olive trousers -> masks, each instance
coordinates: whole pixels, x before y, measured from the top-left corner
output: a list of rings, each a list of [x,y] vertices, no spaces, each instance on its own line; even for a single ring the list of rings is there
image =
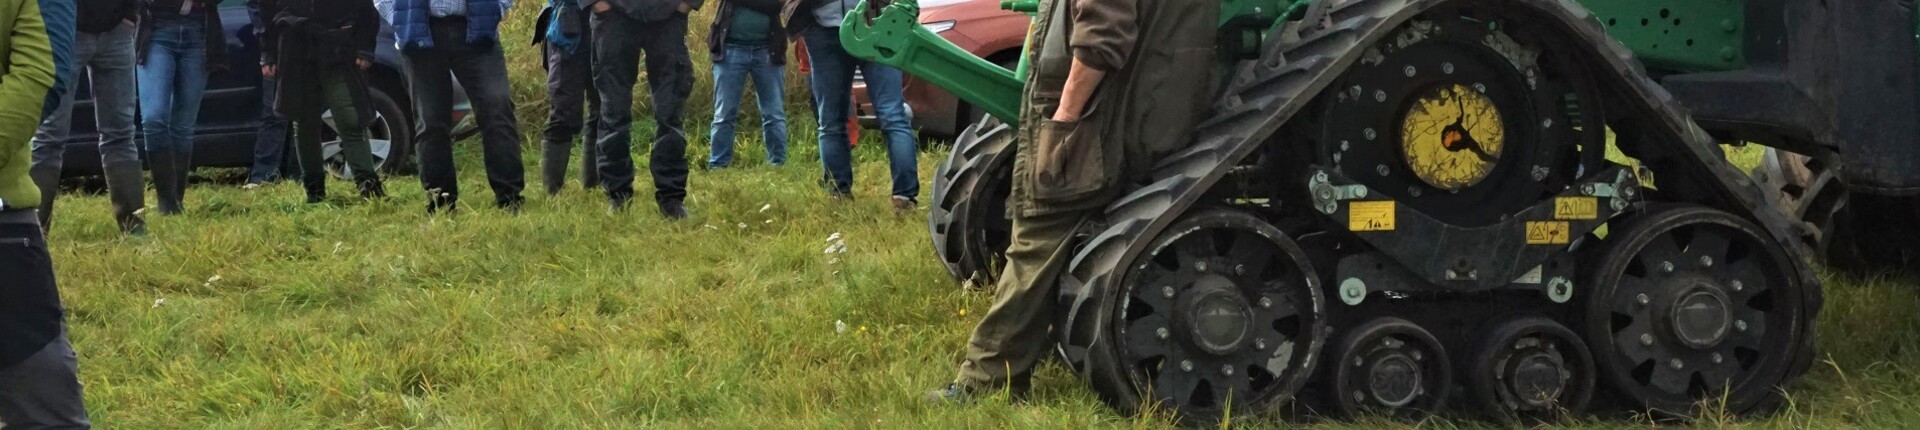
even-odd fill
[[[1069,242],[1077,228],[1093,211],[1074,211],[1034,216],[1014,216],[1010,244],[1006,253],[1008,261],[996,285],[994,302],[972,334],[965,360],[961,365],[955,383],[974,389],[993,389],[1005,386],[1015,378],[1030,375],[1034,366],[1048,353],[1049,334],[1056,298],[1057,278],[1072,257]]]

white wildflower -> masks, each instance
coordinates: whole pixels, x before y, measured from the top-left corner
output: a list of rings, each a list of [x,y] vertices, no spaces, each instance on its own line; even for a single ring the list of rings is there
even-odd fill
[[[153,308],[157,308],[162,305],[166,302],[166,298],[159,298],[154,301],[152,306]]]
[[[762,213],[766,212],[772,208],[772,204],[766,204],[758,210]]]
[[[835,325],[835,331],[839,334],[843,334],[847,332],[848,328],[847,324],[843,321],[839,320],[836,320]]]

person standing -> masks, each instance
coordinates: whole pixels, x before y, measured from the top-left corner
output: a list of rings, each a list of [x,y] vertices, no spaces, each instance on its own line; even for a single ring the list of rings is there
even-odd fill
[[[391,24],[406,67],[417,120],[416,142],[420,164],[420,180],[428,195],[428,213],[455,211],[459,193],[452,150],[452,81],[456,77],[473,104],[481,134],[485,168],[496,207],[517,213],[524,203],[524,169],[521,163],[521,143],[509,90],[505,58],[499,40],[499,25],[513,0],[376,0],[376,6],[383,18]]]
[[[270,23],[265,33],[267,42],[262,44],[262,76],[280,78],[275,111],[294,121],[296,145],[308,204],[325,201],[327,173],[323,167],[320,133],[323,128],[322,114],[330,109],[333,113],[335,132],[339,135],[342,154],[363,198],[380,198],[386,196],[371,152],[365,124],[372,117],[371,100],[364,71],[371,67],[380,20],[371,3],[362,0],[339,3],[334,0],[265,0],[259,13]]]
[[[1013,221],[1007,264],[998,282],[994,303],[973,332],[955,381],[928,395],[933,401],[959,403],[988,390],[1008,389],[1016,398],[1024,395],[1033,366],[1048,352],[1048,329],[1053,316],[1056,279],[1072,255],[1068,241],[1084,222],[1097,215],[1120,190],[1120,184],[1142,180],[1154,164],[1187,145],[1210,101],[1212,68],[1194,66],[1214,64],[1215,27],[1219,8],[1193,8],[1187,2],[1167,0],[1110,1],[1045,0],[1031,36],[1031,72],[1026,80],[1009,208]]]
[[[283,174],[289,177],[294,176],[293,165],[285,158],[289,145],[289,121],[281,117],[274,109],[279,78],[263,76],[258,88],[261,94],[260,123],[257,132],[249,178],[246,188],[255,188],[280,179]],[[253,26],[253,34],[263,50],[268,42],[264,33],[270,17],[261,17],[259,8],[261,0],[246,0]]]
[[[582,104],[586,105],[587,111],[596,114],[600,109],[600,98],[593,85],[592,46],[588,14],[574,6],[573,0],[549,0],[535,28],[534,43],[542,46],[548,75],[547,88],[551,109],[543,131],[542,177],[548,195],[556,195],[563,189],[575,135],[582,135],[582,187],[589,189],[598,186],[597,153],[598,126],[583,118]]]
[[[147,18],[140,20],[141,28],[138,44],[138,80],[142,135],[155,188],[159,211],[165,216],[184,212],[184,193],[193,164],[193,147],[196,123],[209,74],[225,70],[226,64],[223,28],[216,7],[223,0],[148,0]]]
[[[140,0],[77,0],[77,31],[72,54],[76,71],[85,70],[90,77],[101,167],[106,181],[114,218],[122,234],[145,234],[145,224],[138,213],[145,203],[144,171],[133,139],[135,104],[137,100],[135,85],[135,43],[142,6]],[[65,91],[50,115],[41,123],[32,140],[33,164],[31,175],[40,191],[39,222],[43,228],[50,229],[54,206],[64,165],[65,145],[73,120],[72,115],[73,91]]]
[[[781,166],[785,163],[788,138],[786,123],[783,66],[786,60],[785,42],[787,38],[784,28],[772,18],[780,14],[781,4],[778,0],[723,0],[708,37],[713,67],[715,94],[715,112],[710,133],[710,155],[707,161],[708,168],[724,168],[732,164],[734,152],[735,127],[746,82],[751,77],[757,97],[769,165]]]
[[[0,65],[0,298],[0,384],[0,428],[90,428],[77,371],[77,357],[68,341],[50,253],[35,210],[40,203],[39,190],[29,174],[32,162],[30,135],[49,112],[45,110],[50,99],[56,102],[65,98],[56,87],[56,47],[50,43],[49,28],[35,0],[0,0]],[[72,25],[61,21],[51,26]]]
[[[682,115],[684,102],[691,92],[693,82],[691,63],[686,43],[688,13],[699,8],[703,0],[578,0],[581,6],[593,12],[595,85],[601,95],[600,126],[604,128],[599,147],[601,176],[613,210],[624,211],[633,193],[633,163],[630,155],[632,111],[632,89],[636,82],[642,53],[646,54],[646,74],[651,91],[656,137],[651,149],[650,169],[655,183],[655,200],[661,213],[669,219],[683,219],[688,216],[684,205],[688,170],[685,152],[686,139]]]
[[[833,197],[851,197],[853,178],[851,147],[848,143],[848,125],[838,119],[851,115],[851,89],[856,69],[860,72],[882,129],[891,168],[892,185],[891,202],[896,214],[904,214],[916,206],[919,183],[917,172],[917,142],[903,94],[903,73],[893,67],[853,57],[845,51],[839,38],[839,28],[847,15],[861,0],[787,0],[785,11],[787,28],[805,41],[813,71],[810,78],[817,108],[819,149],[824,170],[822,182]],[[869,13],[876,14],[885,3],[870,6]]]

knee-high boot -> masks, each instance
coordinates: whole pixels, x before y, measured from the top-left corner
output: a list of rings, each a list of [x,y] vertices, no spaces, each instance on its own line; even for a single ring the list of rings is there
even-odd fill
[[[543,154],[541,166],[541,173],[544,186],[548,195],[556,195],[563,189],[567,174],[571,153],[571,142],[570,141],[547,141],[543,143]]]
[[[59,182],[61,170],[58,166],[45,166],[38,165],[30,167],[29,176],[41,193],[41,199],[38,209],[39,224],[44,231],[50,231],[52,216],[57,195],[60,190]]]
[[[145,183],[140,163],[136,159],[114,163],[105,167],[104,172],[115,221],[123,234],[140,235],[146,234],[145,222],[138,213],[144,208],[145,198]]]
[[[185,174],[176,161],[176,156],[172,151],[164,150],[147,152],[148,166],[153,178],[158,210],[163,215],[178,215],[183,209],[177,188],[181,185],[180,177]]]

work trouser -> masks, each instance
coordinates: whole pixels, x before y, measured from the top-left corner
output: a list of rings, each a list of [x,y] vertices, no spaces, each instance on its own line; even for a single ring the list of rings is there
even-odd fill
[[[355,104],[354,92],[365,90],[353,87],[360,81],[349,74],[358,72],[346,64],[318,65],[312,74],[313,80],[304,84],[319,86],[319,91],[308,94],[318,94],[325,107],[331,111],[334,122],[332,126],[339,140],[340,152],[354,180],[362,184],[378,183],[379,174],[372,154],[362,107]],[[322,109],[304,108],[305,113],[299,117],[293,118],[296,147],[304,184],[310,196],[323,195],[327,173],[324,169],[324,159],[321,136],[327,125],[323,120]],[[315,67],[311,62],[298,67]]]
[[[593,84],[593,37],[587,35],[580,37],[576,52],[568,53],[551,44],[544,45],[548,77],[547,90],[551,107],[543,132],[542,180],[549,195],[558,193],[563,187],[574,139],[579,135],[583,144],[581,177],[583,189],[598,186],[597,157],[597,140],[600,134],[595,122],[585,119],[597,116],[601,108],[600,97]]]
[[[1052,320],[1058,277],[1072,257],[1069,241],[1077,227],[1092,212],[1074,211],[1036,216],[1016,216],[1013,221],[1006,265],[998,279],[995,301],[972,334],[965,360],[960,367],[956,382],[975,389],[987,389],[1005,386],[1014,376],[1030,374],[1033,368],[1047,354],[1049,343],[1048,328]]]
[[[79,33],[75,41],[73,55],[77,66],[89,76],[102,173],[106,180],[114,217],[124,232],[143,224],[136,213],[144,206],[145,190],[140,155],[135,143],[135,109],[137,105],[135,45],[138,26],[122,24],[102,33]],[[32,177],[41,190],[40,221],[43,228],[49,228],[65,160],[66,144],[73,121],[73,106],[77,91],[67,91],[58,106],[40,125],[32,140]]]
[[[685,151],[686,135],[683,125],[683,106],[692,89],[693,80],[691,62],[686,44],[688,16],[677,13],[660,22],[644,22],[618,11],[594,14],[592,21],[595,86],[601,96],[599,166],[602,181],[609,198],[617,202],[624,202],[633,195],[634,168],[630,151],[633,89],[638,77],[643,52],[652,103],[656,134],[651,150],[650,168],[655,187],[655,198],[658,203],[679,202],[685,199],[688,168]]]
[[[46,241],[32,215],[15,212],[0,212],[0,299],[0,339],[0,365],[0,428],[47,429],[85,429],[89,425],[77,372],[77,358],[65,335],[54,272]]]
[[[468,43],[466,17],[431,18],[430,27],[434,45],[429,48],[402,50],[403,58],[407,70],[417,119],[415,141],[419,162],[419,176],[428,196],[430,210],[453,209],[459,197],[452,146],[453,78],[457,79],[470,99],[480,131],[484,165],[497,207],[516,209],[523,203],[524,169],[521,158],[521,140],[511,98],[504,54],[498,42]]]

